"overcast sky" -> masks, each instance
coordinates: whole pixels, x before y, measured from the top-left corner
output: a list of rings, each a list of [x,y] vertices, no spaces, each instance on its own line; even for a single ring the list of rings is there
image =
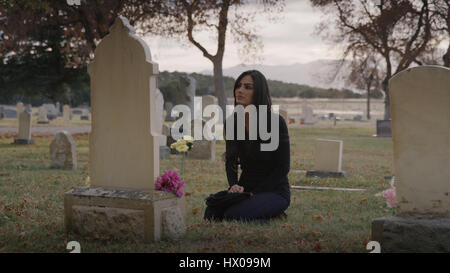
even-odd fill
[[[320,59],[329,59],[338,58],[338,53],[327,45],[318,37],[313,34],[315,26],[321,19],[322,14],[317,10],[311,7],[308,0],[287,0],[286,5],[280,20],[275,23],[267,23],[266,17],[256,18],[256,24],[261,26],[258,33],[261,37],[264,45],[261,64],[270,65],[282,65],[297,63],[304,63]],[[143,38],[149,46],[152,54],[152,59],[159,64],[160,71],[168,70],[169,71],[198,72],[205,70],[212,70],[212,63],[202,55],[199,49],[188,43],[181,43],[175,40],[170,40],[160,37],[148,36]],[[226,47],[223,65],[225,68],[237,65],[244,62],[237,54],[238,45],[234,44],[231,35],[227,35]],[[217,42],[209,38],[212,34],[200,33],[195,36],[209,51],[210,53],[215,54]]]

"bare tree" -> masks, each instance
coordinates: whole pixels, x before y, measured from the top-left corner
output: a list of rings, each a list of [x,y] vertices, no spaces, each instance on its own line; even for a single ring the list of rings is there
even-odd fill
[[[202,1],[198,0],[171,0],[165,2],[165,6],[159,12],[157,16],[143,16],[140,20],[139,28],[145,33],[149,33],[182,39],[186,39],[202,52],[203,56],[212,62],[213,66],[214,83],[215,91],[219,104],[224,111],[227,103],[227,99],[223,76],[223,61],[225,50],[226,39],[229,31],[237,42],[244,42],[243,51],[239,52],[244,55],[250,53],[262,45],[260,40],[251,24],[256,16],[261,16],[262,14],[271,15],[279,13],[283,10],[284,5],[284,1],[270,0],[257,1],[235,0],[206,0]],[[215,52],[210,52],[196,37],[196,33],[203,30],[207,30],[215,35],[217,43],[217,48]],[[258,8],[264,9],[260,12]]]
[[[377,1],[365,0],[311,0],[312,5],[318,7],[326,14],[330,16],[320,25],[319,32],[327,40],[335,44],[341,44],[344,48],[343,58],[363,56],[367,52],[379,55],[383,60],[384,72],[382,83],[382,89],[385,94],[385,108],[384,119],[390,119],[389,96],[388,82],[392,76],[407,68],[415,62],[417,64],[417,57],[425,51],[431,40],[435,39],[431,31],[431,19],[428,0],[403,0],[395,1],[381,0]]]

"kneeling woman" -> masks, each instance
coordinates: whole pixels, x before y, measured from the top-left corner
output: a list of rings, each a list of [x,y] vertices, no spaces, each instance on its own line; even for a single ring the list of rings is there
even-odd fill
[[[261,151],[261,144],[271,142],[261,140],[258,127],[257,140],[249,140],[249,115],[246,111],[245,120],[245,140],[237,140],[236,136],[231,140],[226,139],[226,170],[229,186],[228,193],[237,193],[248,192],[252,193],[250,197],[224,208],[206,207],[204,218],[208,220],[222,220],[265,221],[271,218],[283,215],[290,204],[290,191],[288,179],[288,174],[290,167],[290,148],[288,130],[285,120],[277,114],[279,129],[278,148],[272,151]],[[267,105],[267,115],[268,125],[267,131],[271,133],[271,116],[276,115],[271,110],[271,98],[266,79],[263,74],[255,70],[250,70],[241,74],[235,82],[234,91],[235,105],[242,105],[244,108],[253,104],[257,110],[258,125],[260,116],[260,105]],[[235,135],[237,130],[236,113],[233,114]],[[238,178],[238,163],[243,171]]]

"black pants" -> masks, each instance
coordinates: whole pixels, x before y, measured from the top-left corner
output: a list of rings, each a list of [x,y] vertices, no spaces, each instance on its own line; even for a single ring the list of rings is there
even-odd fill
[[[207,220],[214,220],[218,221],[225,220],[231,220],[254,221],[264,222],[274,217],[281,215],[289,207],[289,202],[279,194],[268,192],[263,193],[258,193],[245,200],[233,205],[225,210],[219,210],[208,207],[206,209],[204,218]]]

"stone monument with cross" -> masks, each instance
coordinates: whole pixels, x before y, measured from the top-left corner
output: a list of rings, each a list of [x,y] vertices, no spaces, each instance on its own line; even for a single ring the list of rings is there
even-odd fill
[[[450,106],[450,69],[437,66],[420,66],[405,70],[392,77],[389,82],[393,148],[393,154],[397,205],[395,216],[379,218],[372,221],[372,240],[380,242],[381,252],[450,252]]]
[[[88,70],[91,80],[91,113],[92,125],[89,141],[89,166],[90,186],[77,188],[65,193],[64,200],[66,230],[86,235],[149,242],[158,240],[162,237],[179,237],[185,233],[185,196],[180,198],[172,193],[154,190],[155,181],[159,174],[159,139],[153,125],[156,119],[155,106],[156,77],[158,73],[158,65],[151,61],[150,50],[144,41],[138,37],[126,18],[119,16],[108,33],[96,48],[93,62],[89,65]]]

